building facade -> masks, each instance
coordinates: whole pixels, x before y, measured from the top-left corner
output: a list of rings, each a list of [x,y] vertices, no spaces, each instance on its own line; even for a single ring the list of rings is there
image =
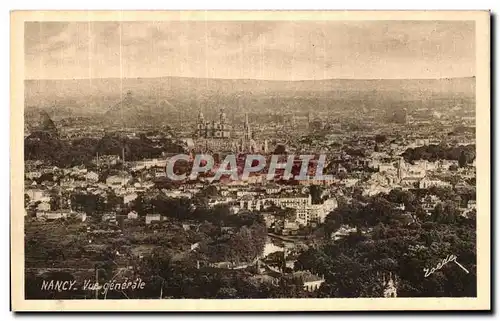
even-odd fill
[[[196,134],[196,136],[200,138],[211,139],[230,139],[231,135],[232,127],[227,121],[227,117],[223,109],[221,109],[219,115],[219,120],[206,121],[202,112],[199,113]]]

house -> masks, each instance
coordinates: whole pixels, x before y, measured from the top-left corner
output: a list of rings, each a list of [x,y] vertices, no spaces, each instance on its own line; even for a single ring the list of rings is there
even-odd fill
[[[231,202],[232,200],[231,198],[227,197],[213,197],[215,198],[210,198],[208,201],[208,205],[209,207],[213,207],[220,204],[227,204]]]
[[[116,223],[116,213],[104,213],[102,216],[102,221],[105,222]]]
[[[247,189],[242,189],[244,190],[237,190],[236,192],[236,196],[239,197],[243,198],[244,197],[253,197],[257,196],[258,193],[254,191],[251,191]]]
[[[276,194],[280,192],[281,188],[279,185],[275,184],[271,184],[267,186],[266,186],[265,190],[266,194]]]
[[[323,223],[327,215],[336,208],[337,208],[338,204],[336,198],[326,200],[321,204],[313,204],[299,208],[296,208],[296,212],[297,216],[296,219],[299,223],[303,225],[307,225],[311,223]]]
[[[123,195],[123,203],[126,204],[127,204],[134,200],[138,197],[138,194],[136,193],[131,193]]]
[[[38,171],[32,171],[34,172],[29,172],[25,173],[25,176],[26,178],[31,180],[36,179],[41,177],[42,173]]]
[[[404,211],[406,207],[404,203],[399,203],[395,205],[395,209],[398,210]]]
[[[412,214],[408,212],[404,212],[406,213],[401,214],[400,221],[405,225],[409,225],[416,222]]]
[[[166,173],[165,168],[155,168],[154,170],[155,178],[166,177]]]
[[[407,177],[423,179],[426,175],[427,169],[426,167],[427,163],[418,163],[414,165],[405,165],[405,166],[402,170],[402,174],[404,178],[409,178]]]
[[[454,187],[457,189],[466,189],[471,188],[471,185],[466,182],[462,180],[463,181],[458,182]]]
[[[467,217],[476,211],[476,200],[468,200],[466,205],[464,208],[460,207],[461,215]]]
[[[340,185],[341,184],[347,187],[351,187],[356,185],[358,183],[359,179],[355,178],[345,178],[340,181]]]
[[[280,275],[278,272],[274,277],[270,275],[269,271],[268,274],[260,274],[255,275],[250,277],[250,279],[254,280],[259,283],[264,283],[278,285],[278,282]],[[259,272],[262,273],[267,270],[264,269],[266,268],[261,268],[260,267]]]
[[[391,272],[390,271],[389,275],[384,275],[382,278],[381,283],[383,290],[383,296],[386,298],[396,298],[397,296],[397,289],[399,284],[398,278],[397,276],[393,276]]]
[[[85,222],[87,217],[87,214],[84,212],[73,212],[69,214],[69,217],[71,217],[78,220],[81,220],[81,222]]]
[[[282,231],[281,229],[281,234],[284,235],[292,235],[296,234],[300,227],[298,222],[290,222],[286,220],[285,221],[283,227]]]
[[[414,163],[415,165],[425,169],[427,171],[434,171],[438,169],[439,165],[437,162],[430,162],[426,160],[418,160],[414,161]]]
[[[85,175],[85,179],[89,182],[97,182],[99,178],[99,174],[95,172],[91,171],[89,172]]]
[[[264,175],[257,174],[255,175],[251,175],[247,178],[244,178],[244,181],[249,184],[260,184],[264,182]]]
[[[160,222],[161,220],[161,215],[159,214],[147,214],[145,218],[145,221],[148,225],[154,222]]]
[[[60,219],[68,217],[69,213],[68,211],[48,211],[44,212],[38,212],[36,215],[37,219],[48,220],[53,220]]]
[[[289,277],[293,279],[302,281],[304,290],[310,292],[312,292],[318,290],[319,288],[325,281],[324,277],[321,277],[311,273],[312,272],[306,271],[299,271],[294,273]]]
[[[350,234],[357,231],[355,227],[351,227],[346,225],[342,225],[337,231],[331,234],[331,239],[336,240],[338,240],[349,235]]]
[[[418,185],[421,179],[421,177],[415,176],[408,176],[410,177],[405,177],[401,179],[400,184],[403,186],[413,187]]]
[[[276,206],[284,208],[301,208],[305,206],[310,206],[312,203],[312,199],[310,194],[304,195],[288,195],[280,195],[277,197],[271,197],[264,200],[267,203],[274,203]]]
[[[37,211],[47,212],[51,210],[51,206],[49,202],[41,202],[37,207]]]
[[[307,224],[311,222],[322,223],[323,223],[327,215],[336,208],[338,207],[338,203],[336,199],[335,198],[331,198],[324,201],[323,204],[314,204],[310,206],[309,211],[310,211],[308,219],[305,223]]]
[[[36,201],[40,201],[44,198],[48,196],[48,194],[47,190],[43,189],[35,188],[29,188],[25,190],[25,194],[27,194],[30,200],[36,202]]]
[[[270,228],[272,225],[276,220],[275,214],[273,213],[263,213],[262,215],[263,217],[267,228]]]
[[[429,214],[433,211],[435,207],[440,201],[440,200],[437,196],[433,195],[429,195],[431,196],[423,197],[420,202],[423,210],[428,214]]]
[[[380,163],[379,162],[378,167],[379,172],[389,172],[387,173],[395,172],[396,170],[396,168],[393,163]]]
[[[307,176],[307,178],[303,180],[300,180],[298,181],[299,185],[307,186],[316,185],[327,185],[332,184],[334,179],[333,177],[326,179],[321,178],[317,178],[314,176]]]
[[[325,282],[325,278],[321,277],[311,274],[311,275],[306,277],[304,280],[304,289],[309,292],[312,292],[318,290],[321,285]]]
[[[245,195],[240,198],[239,202],[239,206],[241,209],[245,209],[250,211],[255,210],[260,210],[262,206],[262,202],[260,199],[256,199],[255,196],[251,195]]]
[[[438,179],[433,179],[426,177],[419,181],[419,188],[422,189],[427,189],[434,186],[439,187],[450,187],[451,185],[450,183],[442,181]]]
[[[214,268],[223,269],[229,269],[234,265],[230,262],[226,261],[220,261],[222,262],[218,262],[210,263],[209,266]]]
[[[131,179],[131,176],[129,175],[122,174],[120,175],[112,175],[107,177],[106,180],[106,184],[110,187],[114,188],[118,187],[122,187],[126,185]]]
[[[382,193],[389,193],[392,188],[386,185],[384,185],[377,183],[373,183],[368,186],[364,187],[362,193],[363,196],[373,196]]]
[[[470,210],[475,210],[476,208],[476,200],[469,200],[467,203],[467,209]]]
[[[193,194],[189,192],[185,192],[178,190],[169,190],[163,189],[162,191],[167,197],[174,198],[187,198],[191,199],[193,195]]]
[[[138,218],[138,213],[136,211],[132,211],[127,214],[127,218],[133,220]]]

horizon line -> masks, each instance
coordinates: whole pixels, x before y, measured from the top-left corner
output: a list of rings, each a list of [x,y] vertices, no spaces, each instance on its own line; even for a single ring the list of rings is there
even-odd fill
[[[316,81],[339,80],[441,80],[452,79],[475,78],[477,75],[472,75],[468,76],[449,77],[431,78],[332,78],[310,79],[298,79],[294,80],[280,79],[270,79],[248,78],[231,78],[209,77],[202,77],[180,76],[165,76],[143,77],[111,77],[81,78],[77,77],[71,78],[25,78],[24,81],[47,81],[70,80],[100,80],[123,79],[150,79],[173,78],[198,79],[201,80],[230,80],[253,81],[281,82],[300,82],[309,81],[311,82]]]

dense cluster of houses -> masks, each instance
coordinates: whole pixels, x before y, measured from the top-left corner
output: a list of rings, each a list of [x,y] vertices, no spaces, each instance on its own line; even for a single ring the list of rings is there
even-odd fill
[[[331,155],[333,160],[332,173],[335,177],[330,180],[314,182],[323,187],[323,194],[318,204],[313,204],[310,192],[311,180],[293,184],[282,184],[264,179],[257,174],[247,180],[212,182],[210,184],[217,187],[217,195],[211,195],[208,199],[208,206],[227,204],[235,214],[242,210],[264,212],[271,207],[295,209],[296,217],[284,223],[291,229],[315,223],[322,223],[327,215],[338,206],[336,197],[340,195],[349,197],[349,191],[360,189],[363,195],[369,196],[390,192],[393,188],[410,189],[427,189],[433,187],[475,188],[468,180],[475,178],[475,163],[460,168],[457,161],[440,159],[434,162],[423,160],[408,163],[402,157],[391,154],[389,149],[368,152],[362,157],[346,155]],[[34,210],[37,217],[50,219],[67,216],[72,212],[71,193],[87,193],[101,196],[105,199],[111,194],[121,198],[122,206],[126,206],[142,194],[147,194],[153,190],[157,191],[156,180],[165,178],[166,159],[150,159],[133,163],[102,178],[98,169],[89,170],[82,165],[70,168],[59,168],[51,166],[45,166],[40,161],[27,164],[25,176],[25,193],[28,199],[27,208]],[[195,181],[188,181],[173,189],[161,189],[161,193],[170,198],[193,198],[206,187],[208,182],[201,178]],[[161,220],[156,213],[147,213],[145,220],[147,224]],[[462,207],[467,213],[476,206],[472,200]],[[424,207],[429,208],[441,200],[426,200]],[[110,162],[117,161],[112,157],[108,157]],[[135,215],[131,213],[129,219],[135,219]],[[101,156],[101,162],[107,159]],[[54,207],[55,197],[58,203]],[[453,175],[454,181],[450,180]]]

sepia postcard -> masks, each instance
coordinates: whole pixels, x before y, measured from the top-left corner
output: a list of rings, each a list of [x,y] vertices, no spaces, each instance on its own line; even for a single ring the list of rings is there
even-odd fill
[[[490,157],[490,11],[16,11],[11,13],[11,302],[13,311],[355,311],[378,310],[491,310]]]

